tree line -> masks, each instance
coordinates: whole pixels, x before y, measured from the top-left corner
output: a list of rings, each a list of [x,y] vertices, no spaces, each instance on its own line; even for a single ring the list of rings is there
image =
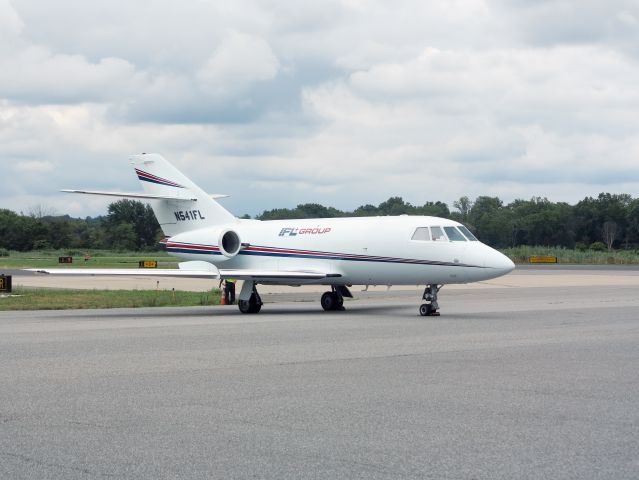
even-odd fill
[[[42,214],[42,209],[38,207],[28,214],[19,214],[7,209],[0,209],[0,248],[6,250],[28,251],[32,250],[63,249],[151,250],[158,248],[158,242],[162,237],[161,229],[149,205],[125,199],[109,204],[107,216],[89,217],[84,219],[72,218],[67,215],[57,216],[50,214]]]
[[[444,217],[465,224],[485,243],[498,248],[513,247],[522,245],[537,246],[554,246],[583,249],[590,248],[596,249],[635,248],[639,245],[639,199],[634,199],[628,194],[600,193],[597,198],[587,197],[574,205],[562,202],[551,202],[547,198],[535,197],[529,200],[516,200],[506,205],[499,197],[480,196],[473,201],[465,196],[454,202],[452,212],[444,202],[428,202],[421,206],[413,205],[399,197],[393,197],[377,205],[363,205],[352,211],[342,211],[317,204],[302,204],[293,209],[277,209],[265,211],[256,218],[263,220],[352,216],[421,215]]]
[[[473,201],[465,196],[452,203],[453,210],[444,202],[428,202],[423,205],[413,205],[399,197],[392,197],[376,206],[369,204],[361,206],[352,211],[344,211],[314,203],[303,204],[291,209],[285,208],[265,211],[255,218],[262,220],[356,216],[423,215],[448,218],[465,224],[485,243],[500,248],[523,245],[538,246],[556,246],[581,249],[626,249],[639,247],[639,199],[626,194],[600,193],[597,198],[587,197],[574,205],[538,197],[527,200],[516,200],[505,205],[498,197],[480,196]],[[109,205],[107,215],[93,218],[77,219],[67,216],[44,215],[41,209],[26,214],[20,214],[0,208],[0,249],[25,251],[41,249],[76,249],[150,250],[159,248],[158,242],[164,236],[150,206],[131,200],[120,200]]]

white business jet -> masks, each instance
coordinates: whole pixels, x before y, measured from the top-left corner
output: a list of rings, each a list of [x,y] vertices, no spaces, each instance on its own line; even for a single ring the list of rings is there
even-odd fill
[[[156,154],[143,154],[130,157],[145,193],[131,193],[76,190],[62,190],[66,192],[137,199],[149,202],[167,238],[163,242],[168,252],[184,260],[177,269],[64,269],[35,270],[45,273],[69,275],[142,275],[244,280],[239,296],[239,309],[244,313],[258,313],[263,305],[256,288],[258,284],[299,286],[304,285],[327,285],[332,289],[321,296],[321,306],[327,311],[343,309],[344,297],[353,297],[348,288],[354,285],[425,285],[420,315],[439,315],[438,292],[443,285],[467,283],[496,278],[514,270],[514,263],[501,253],[482,243],[462,224],[443,218],[423,216],[398,216],[261,221],[236,218],[215,200],[224,196],[207,194],[161,156]]]

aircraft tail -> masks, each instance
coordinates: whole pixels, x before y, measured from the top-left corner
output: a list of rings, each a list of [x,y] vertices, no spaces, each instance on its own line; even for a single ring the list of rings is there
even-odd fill
[[[165,198],[158,198],[149,200],[158,221],[165,235],[172,236],[185,231],[235,222],[236,218],[217,202],[160,155],[155,154],[132,155],[131,160],[139,180],[147,194]]]

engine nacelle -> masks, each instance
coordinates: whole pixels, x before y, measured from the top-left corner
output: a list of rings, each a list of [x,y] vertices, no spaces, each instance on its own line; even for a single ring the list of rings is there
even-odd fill
[[[166,244],[168,252],[187,259],[191,261],[196,260],[203,260],[214,264],[226,261],[237,256],[241,250],[248,247],[248,243],[242,243],[240,236],[232,224],[215,228],[209,228],[185,232],[167,239],[164,243]]]
[[[218,244],[220,251],[224,256],[228,258],[232,258],[236,256],[242,248],[242,244],[238,233],[233,230],[229,229],[225,229],[220,232],[218,240]]]

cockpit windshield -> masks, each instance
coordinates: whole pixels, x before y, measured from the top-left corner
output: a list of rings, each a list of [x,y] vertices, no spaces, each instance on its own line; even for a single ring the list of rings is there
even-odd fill
[[[478,239],[472,234],[468,228],[462,225],[461,224],[458,228],[464,235],[470,241],[478,241]]]
[[[450,241],[466,241],[466,239],[456,228],[451,226],[446,226],[448,227],[444,227],[444,229]]]
[[[455,242],[474,241],[478,241],[476,237],[464,226],[461,225],[456,227],[454,226],[439,227],[441,226],[421,227],[417,227],[414,231],[411,240],[416,241],[450,241]]]
[[[441,227],[437,226],[433,227],[431,227],[432,239],[434,241],[447,241],[447,239],[443,232]]]

